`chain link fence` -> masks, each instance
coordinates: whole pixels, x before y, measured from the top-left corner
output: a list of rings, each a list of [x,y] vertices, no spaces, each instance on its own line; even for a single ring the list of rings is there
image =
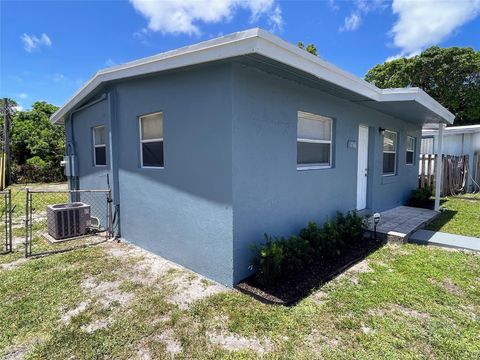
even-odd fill
[[[0,250],[0,254],[6,254],[12,252],[13,248],[12,241],[12,203],[11,191],[9,188],[8,190],[0,191]]]
[[[102,243],[113,237],[112,226],[112,203],[110,190],[36,190],[26,189],[25,206],[25,257],[44,255],[67,251]]]

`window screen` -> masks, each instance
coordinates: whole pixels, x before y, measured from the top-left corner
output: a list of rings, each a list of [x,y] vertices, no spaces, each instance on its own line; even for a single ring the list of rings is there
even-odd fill
[[[141,163],[142,167],[164,167],[163,131],[163,113],[155,113],[140,117],[139,121],[140,129],[140,141]]]
[[[415,138],[410,136],[408,136],[407,139],[406,158],[406,164],[408,165],[412,165],[414,164],[415,146]]]
[[[397,133],[390,131],[386,130],[384,134],[383,153],[383,175],[392,175],[396,173],[396,160],[397,138]]]
[[[331,167],[332,149],[332,126],[333,120],[330,118],[300,111],[298,112],[297,133],[297,163],[298,167],[309,167],[313,166],[318,167]]]
[[[93,128],[93,134],[94,156],[94,166],[106,166],[106,151],[105,132],[105,128],[102,124],[102,126],[98,126]]]

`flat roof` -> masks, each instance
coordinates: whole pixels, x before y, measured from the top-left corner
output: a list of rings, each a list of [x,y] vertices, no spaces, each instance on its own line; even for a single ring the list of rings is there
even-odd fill
[[[452,124],[455,116],[439,103],[419,88],[381,89],[352,74],[341,69],[332,64],[297,47],[262,29],[255,28],[238,32],[134,61],[100,70],[77,91],[70,99],[51,116],[52,123],[62,123],[67,115],[77,107],[82,105],[94,91],[107,82],[161,72],[169,70],[227,59],[258,62],[262,59],[268,59],[262,63],[268,67],[279,63],[285,69],[292,69],[298,72],[290,71],[290,76],[308,76],[308,81],[317,82],[335,95],[340,96],[404,120],[423,123],[441,123]]]
[[[478,125],[455,126],[450,127],[446,127],[444,130],[444,135],[462,134],[473,133],[480,133],[480,124],[476,124]],[[425,129],[422,129],[422,135],[429,136],[435,135],[438,133],[438,129],[427,128],[423,128]]]

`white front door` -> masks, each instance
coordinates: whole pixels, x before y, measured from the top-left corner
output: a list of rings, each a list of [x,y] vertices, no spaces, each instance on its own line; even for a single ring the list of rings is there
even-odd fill
[[[357,210],[361,210],[366,208],[367,197],[368,163],[368,135],[369,131],[367,126],[361,125],[359,126],[358,147],[358,158],[357,181]]]

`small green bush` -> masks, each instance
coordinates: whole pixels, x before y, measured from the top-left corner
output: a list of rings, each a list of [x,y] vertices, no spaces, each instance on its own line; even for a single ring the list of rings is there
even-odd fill
[[[410,206],[426,208],[431,208],[432,206],[432,201],[431,199],[433,192],[431,187],[423,187],[425,188],[421,188],[413,190],[412,190],[409,201]]]
[[[291,236],[288,238],[273,238],[265,234],[266,244],[254,246],[255,255],[253,259],[253,266],[257,272],[257,279],[264,285],[272,285],[281,277],[286,274],[300,269],[310,265],[323,259],[339,256],[348,245],[359,241],[362,239],[364,227],[362,218],[355,212],[348,212],[345,214],[338,212],[332,220],[327,222],[321,227],[314,222],[309,222],[307,226],[300,231],[299,236]]]
[[[260,281],[265,285],[269,285],[277,280],[281,275],[285,257],[284,240],[276,241],[272,237],[265,234],[265,244],[258,246],[254,246],[254,251],[257,251],[253,261],[253,266],[257,271],[257,275]]]

